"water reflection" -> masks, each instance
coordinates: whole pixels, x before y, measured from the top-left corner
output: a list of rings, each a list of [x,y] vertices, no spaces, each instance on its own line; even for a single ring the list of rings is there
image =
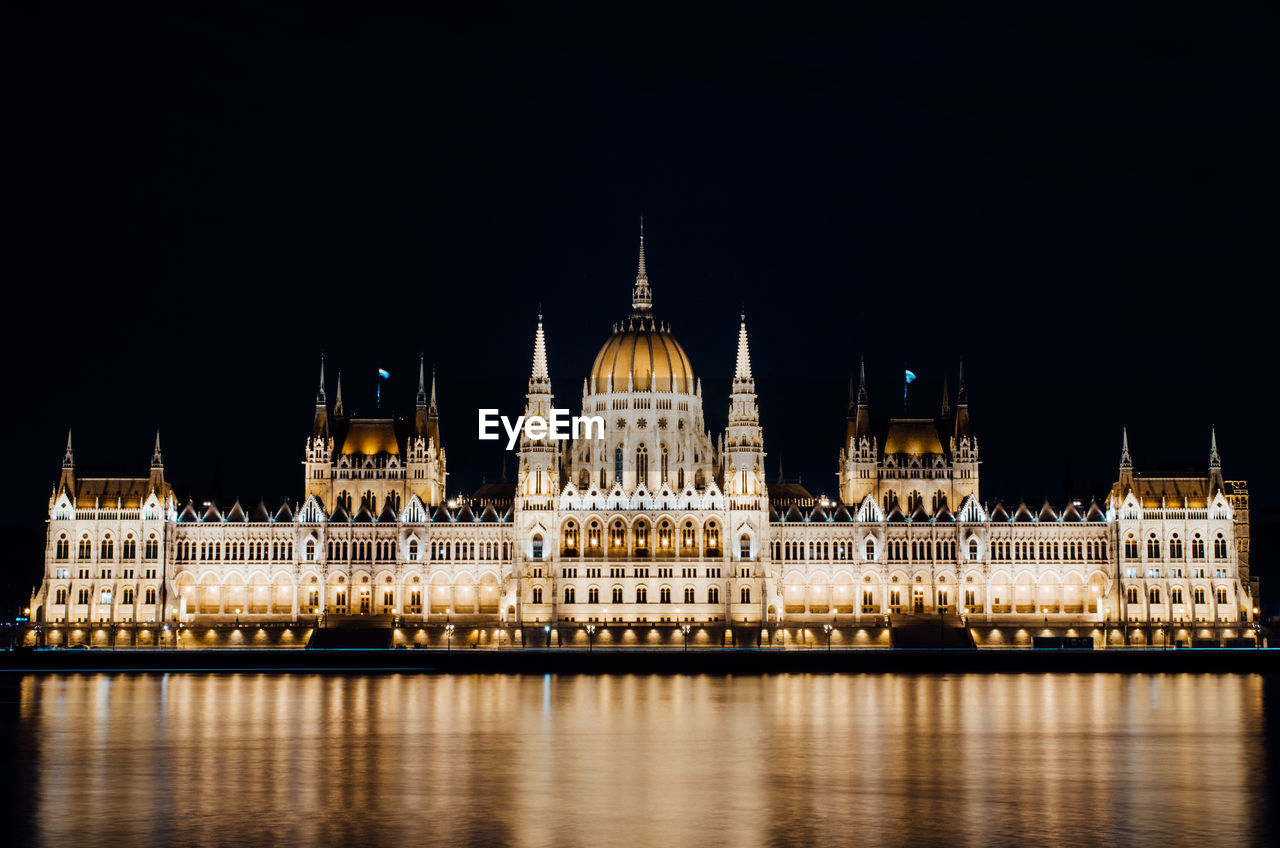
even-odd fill
[[[1263,721],[1275,688],[1256,676],[953,676],[616,677],[196,675],[36,675],[17,680],[16,744],[25,774],[18,826],[25,841],[49,845],[96,844],[629,845],[720,845],[1266,844],[1268,786]]]

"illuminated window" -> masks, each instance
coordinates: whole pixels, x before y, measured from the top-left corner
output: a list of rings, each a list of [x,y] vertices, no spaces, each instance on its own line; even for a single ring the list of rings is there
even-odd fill
[[[536,560],[541,560],[543,557],[543,537],[539,534],[535,534],[532,541],[532,558]]]
[[[751,541],[749,535],[744,533],[740,539],[740,559],[750,559],[751,555]]]

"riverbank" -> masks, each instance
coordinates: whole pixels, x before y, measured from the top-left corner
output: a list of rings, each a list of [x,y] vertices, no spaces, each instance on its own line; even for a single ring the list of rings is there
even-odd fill
[[[188,672],[301,672],[571,674],[690,674],[887,673],[1274,673],[1280,670],[1280,649],[1249,649],[991,650],[976,651],[902,650],[803,650],[633,649],[611,650],[554,649],[262,650],[255,649],[171,650],[31,650],[0,653],[0,671],[18,672],[139,671]]]

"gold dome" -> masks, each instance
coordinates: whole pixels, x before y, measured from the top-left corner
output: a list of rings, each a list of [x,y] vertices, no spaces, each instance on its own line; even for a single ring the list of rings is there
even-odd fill
[[[664,327],[652,321],[643,321],[637,325],[632,322],[615,332],[602,348],[596,358],[591,373],[591,392],[605,392],[609,390],[609,380],[611,376],[613,391],[626,392],[630,378],[635,391],[665,391],[691,393],[695,390],[694,375],[690,361],[682,347]]]

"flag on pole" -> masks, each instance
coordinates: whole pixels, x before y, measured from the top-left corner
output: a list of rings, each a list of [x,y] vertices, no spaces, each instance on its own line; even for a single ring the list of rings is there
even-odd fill
[[[378,372],[378,377],[385,379],[390,379],[390,373],[386,370],[379,367]]]
[[[917,379],[916,375],[908,369],[904,369],[904,415],[906,410],[908,388],[913,381]]]

